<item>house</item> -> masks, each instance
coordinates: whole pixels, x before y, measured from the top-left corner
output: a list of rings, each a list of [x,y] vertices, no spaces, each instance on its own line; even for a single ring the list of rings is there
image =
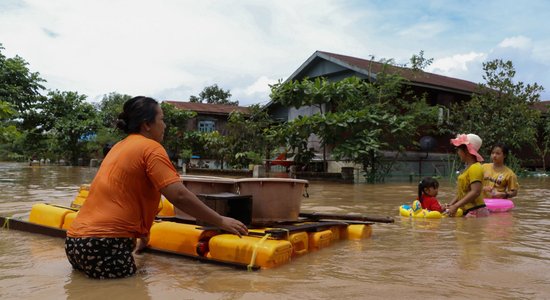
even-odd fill
[[[549,169],[548,165],[550,161],[550,153],[546,154],[543,161],[540,154],[535,152],[533,149],[528,148],[521,151],[520,155],[524,158],[522,165],[525,168],[533,171],[538,170],[546,171]],[[543,119],[548,120],[549,116],[550,100],[543,100],[533,104],[533,108],[540,111],[542,115]],[[545,133],[543,128],[539,128],[538,137],[538,146],[542,149],[544,149],[544,137]]]
[[[181,110],[192,111],[196,113],[196,117],[189,120],[186,129],[189,130],[196,130],[202,132],[208,132],[217,131],[221,133],[222,135],[225,134],[225,126],[231,113],[235,111],[240,112],[245,114],[249,114],[249,108],[247,107],[234,106],[230,105],[216,104],[199,103],[176,101],[167,100],[162,102],[172,105]]]
[[[196,116],[188,120],[185,130],[190,131],[210,132],[217,131],[224,136],[226,133],[226,126],[230,114],[235,111],[246,114],[250,113],[249,108],[229,105],[217,104],[200,103],[165,100],[164,103],[171,104],[176,108],[182,110],[195,112]],[[210,159],[207,157],[201,157],[200,153],[194,153],[189,166],[197,166],[201,168],[216,169],[223,169],[224,166],[214,159]],[[178,166],[182,166],[183,161],[181,159],[177,162]]]
[[[431,105],[440,105],[440,116],[442,120],[448,118],[450,103],[469,101],[478,87],[477,83],[422,71],[415,71],[409,68],[394,66],[371,60],[320,51],[316,51],[295,71],[291,74],[286,81],[299,80],[306,78],[313,79],[322,77],[330,81],[339,81],[353,76],[368,80],[374,80],[384,67],[386,72],[398,74],[407,79],[410,90],[417,95],[425,95],[427,102]],[[447,175],[451,170],[444,158],[446,154],[444,149],[448,144],[448,137],[439,137],[436,141],[440,148],[428,158],[426,152],[416,151],[409,151],[402,159],[401,170],[395,171],[405,174],[426,174]],[[297,109],[292,107],[284,107],[277,103],[269,102],[266,108],[273,118],[280,121],[291,121],[299,116],[312,115],[319,112],[317,107],[301,107]],[[327,150],[321,148],[321,143],[317,137],[311,136],[308,146],[314,148],[316,152],[321,153]],[[339,172],[344,165],[340,162],[329,161],[327,165],[327,172]],[[324,155],[318,154],[318,159]],[[328,109],[323,107],[324,112]],[[430,164],[429,160],[433,160]]]
[[[478,85],[473,82],[421,71],[417,73],[411,69],[392,66],[386,66],[382,63],[375,61],[348,56],[320,51],[316,51],[295,71],[284,81],[299,80],[306,78],[314,79],[318,77],[323,77],[330,81],[339,81],[345,78],[355,76],[367,80],[372,80],[376,78],[376,74],[382,71],[384,67],[390,68],[386,70],[391,73],[397,73],[409,81],[410,88],[417,95],[425,94],[429,104],[447,106],[454,102],[470,101],[472,95],[475,91]],[[271,115],[276,119],[289,121],[295,118],[299,115],[307,114],[309,108],[299,108],[301,109],[286,108],[274,103],[268,103],[268,108]]]

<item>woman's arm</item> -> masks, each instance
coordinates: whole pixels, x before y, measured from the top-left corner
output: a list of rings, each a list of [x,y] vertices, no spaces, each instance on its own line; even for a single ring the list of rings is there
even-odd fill
[[[481,194],[482,188],[482,183],[478,181],[475,182],[470,184],[470,191],[461,199],[457,199],[457,201],[452,202],[450,206],[448,207],[450,216],[454,216],[459,207],[461,207],[466,204],[470,202],[472,202]]]
[[[505,199],[511,198],[516,196],[517,194],[517,190],[509,190],[511,191],[499,192],[494,192],[496,193],[492,194],[492,197],[496,198]]]
[[[454,195],[456,196],[448,203],[445,203],[443,206],[444,210],[447,210],[451,205],[455,204],[458,200],[458,195]]]
[[[505,198],[503,199],[511,198],[517,196],[519,186],[516,175],[511,169],[507,168],[509,174],[508,174],[505,182],[504,191],[500,192],[496,191],[492,196],[494,198]]]
[[[161,192],[174,206],[196,218],[218,227],[233,234],[242,235],[248,235],[247,227],[241,222],[235,219],[223,216],[214,211],[201,201],[180,182],[175,182],[160,190]]]
[[[511,198],[517,196],[518,192],[517,190],[510,190],[508,193],[508,198]]]

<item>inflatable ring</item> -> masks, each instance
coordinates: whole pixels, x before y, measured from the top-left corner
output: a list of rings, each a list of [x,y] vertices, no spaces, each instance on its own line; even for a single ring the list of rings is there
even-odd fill
[[[436,211],[432,211],[425,209],[420,209],[419,207],[420,203],[415,203],[419,200],[415,200],[412,207],[409,205],[404,204],[399,207],[400,215],[404,217],[422,218],[437,219],[449,216],[447,214]],[[459,208],[456,213],[455,217],[462,217],[463,213],[462,209]]]
[[[511,200],[507,199],[484,199],[486,206],[490,212],[505,212],[510,210],[515,207],[514,203]]]

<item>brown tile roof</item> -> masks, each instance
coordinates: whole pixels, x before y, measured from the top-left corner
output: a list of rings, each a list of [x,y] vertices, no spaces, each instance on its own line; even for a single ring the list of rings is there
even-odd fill
[[[539,110],[543,113],[545,113],[549,110],[550,104],[550,100],[545,100],[533,104],[533,106],[534,108]]]
[[[199,103],[176,101],[166,100],[162,102],[168,103],[173,105],[179,109],[193,111],[199,113],[211,114],[224,115],[229,115],[231,112],[236,111],[246,114],[250,114],[249,108],[247,107],[236,106],[219,104],[213,104]]]
[[[422,71],[416,72],[408,68],[389,66],[389,71],[398,73],[405,78],[417,85],[421,85],[435,87],[439,87],[445,89],[450,89],[458,91],[471,93],[475,91],[478,85],[476,83],[459,79]],[[382,69],[384,65],[379,62],[343,55],[320,51],[317,51],[314,55],[327,59],[330,61],[346,66],[359,71],[368,75],[367,73],[379,73]]]

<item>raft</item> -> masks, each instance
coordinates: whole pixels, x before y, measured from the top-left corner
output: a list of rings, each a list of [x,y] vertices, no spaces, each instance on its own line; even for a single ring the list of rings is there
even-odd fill
[[[344,240],[359,240],[369,238],[372,233],[372,222],[336,220],[314,220],[302,218],[297,222],[276,224],[276,226],[259,228],[250,227],[249,236],[239,236],[222,232],[217,228],[198,225],[196,222],[175,217],[174,206],[163,197],[159,204],[158,216],[151,228],[149,242],[145,251],[158,253],[173,254],[202,261],[223,264],[251,270],[268,269],[287,264],[293,259],[330,246],[337,242]],[[89,185],[82,185],[78,194],[69,207],[43,203],[33,204],[27,221],[23,217],[15,218],[0,218],[7,228],[16,229],[59,237],[65,237],[67,230],[78,213],[78,210],[85,200],[89,189]]]
[[[419,201],[415,200],[412,205],[413,206],[405,204],[400,206],[399,209],[400,215],[404,217],[420,218],[433,219],[439,219],[444,217],[448,217],[448,215],[444,213],[437,211],[431,211],[426,209],[422,209]],[[459,208],[456,213],[455,217],[462,217],[463,213],[462,209]]]

